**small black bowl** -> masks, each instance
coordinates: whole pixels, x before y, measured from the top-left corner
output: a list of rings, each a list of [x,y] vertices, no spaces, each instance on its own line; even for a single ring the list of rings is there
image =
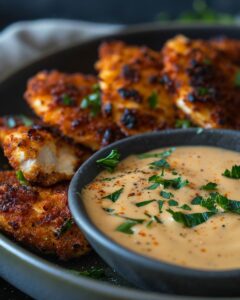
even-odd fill
[[[136,154],[141,153],[162,147],[178,146],[183,145],[199,145],[214,146],[237,151],[240,151],[240,132],[229,130],[204,130],[200,133],[198,129],[167,130],[160,132],[139,135],[124,139],[114,143],[100,150],[96,153],[83,164],[76,173],[70,185],[69,192],[69,207],[76,222],[98,254],[114,269],[131,282],[140,288],[168,293],[172,293],[184,295],[213,296],[240,296],[240,270],[236,269],[227,271],[217,271],[211,270],[207,271],[183,267],[153,259],[136,253],[123,247],[108,237],[95,226],[87,214],[79,193],[84,186],[89,183],[97,176],[101,169],[96,166],[96,160],[106,156],[113,149],[118,149],[121,154],[121,159],[123,159],[131,154]]]

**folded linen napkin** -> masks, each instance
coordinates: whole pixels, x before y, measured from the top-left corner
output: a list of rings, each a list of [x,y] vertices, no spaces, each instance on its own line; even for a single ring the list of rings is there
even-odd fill
[[[80,42],[97,36],[113,33],[121,29],[122,25],[99,24],[80,21],[63,20],[55,19],[44,19],[46,20],[29,21],[19,22],[9,26],[0,33],[0,80],[2,80],[18,69],[41,57]]]

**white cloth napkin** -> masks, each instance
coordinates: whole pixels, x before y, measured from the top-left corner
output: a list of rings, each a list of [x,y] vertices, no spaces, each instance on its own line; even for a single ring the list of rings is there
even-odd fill
[[[47,19],[43,20],[18,22],[12,25],[0,32],[0,80],[5,78],[18,69],[41,57],[60,49],[62,49],[87,39],[102,35],[113,33],[121,29],[122,25],[113,25],[92,23],[80,21],[60,20],[52,20]]]

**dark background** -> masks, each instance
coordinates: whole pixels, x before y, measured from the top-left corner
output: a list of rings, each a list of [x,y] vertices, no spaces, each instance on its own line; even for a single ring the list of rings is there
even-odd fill
[[[162,19],[168,18],[172,19],[181,18],[188,12],[192,11],[193,7],[201,7],[206,3],[209,7],[202,12],[205,13],[205,21],[210,18],[208,21],[215,21],[220,17],[221,21],[231,21],[231,14],[237,15],[240,10],[240,1],[234,0],[199,0],[195,1],[189,0],[0,0],[0,28],[17,21],[22,20],[28,20],[44,18],[64,18],[89,21],[111,23],[116,23],[133,24],[145,22],[150,22],[159,19],[159,13]]]
[[[46,18],[63,18],[105,23],[137,24],[139,23],[157,21],[162,22],[171,20],[188,23],[194,22],[217,23],[222,23],[226,24],[239,23],[240,1],[234,0],[181,0],[89,0],[0,0],[0,31],[13,22],[24,20],[32,20]],[[30,299],[7,283],[0,279],[0,299],[9,300],[17,300]]]

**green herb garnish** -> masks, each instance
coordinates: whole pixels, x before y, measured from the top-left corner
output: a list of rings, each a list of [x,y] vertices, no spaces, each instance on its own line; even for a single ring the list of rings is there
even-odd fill
[[[191,210],[192,210],[190,206],[187,204],[182,204],[184,205],[180,206],[181,209],[190,211]]]
[[[163,212],[162,211],[162,208],[165,201],[163,200],[158,200],[157,203],[158,203],[159,213]]]
[[[159,153],[143,153],[138,155],[137,157],[140,159],[150,158],[154,158],[158,157],[165,158],[169,157],[173,152],[174,150],[175,152],[175,148],[171,148],[169,149]]]
[[[28,182],[24,176],[23,172],[21,170],[17,170],[19,171],[16,171],[16,176],[21,185],[28,185]]]
[[[128,234],[132,234],[134,233],[132,229],[132,227],[138,224],[144,223],[142,222],[145,220],[138,220],[130,219],[131,218],[127,219],[127,221],[119,225],[116,229],[116,231],[117,231]]]
[[[199,87],[197,90],[198,95],[201,96],[205,96],[209,94],[209,89],[205,87]]]
[[[170,199],[168,202],[168,205],[171,206],[178,206],[179,203],[175,200],[174,199]]]
[[[141,207],[153,202],[157,200],[153,199],[152,200],[148,200],[136,203],[135,205],[138,207]]]
[[[157,105],[158,97],[158,95],[156,91],[153,91],[151,95],[149,96],[148,101],[149,106],[151,109],[155,109]]]
[[[120,196],[123,191],[124,188],[122,188],[102,198],[103,199],[108,199],[112,201],[112,202],[116,202]]]
[[[174,196],[171,192],[161,191],[160,194],[163,198],[168,199],[169,199]]]
[[[205,185],[201,186],[201,188],[199,189],[204,190],[217,190],[217,184],[212,182],[210,182]]]
[[[236,179],[240,179],[240,165],[234,165],[231,170],[226,169],[222,175],[229,178]]]
[[[164,188],[168,188],[170,187],[175,189],[179,189],[189,184],[188,180],[184,180],[180,177],[179,177],[172,179],[165,179],[161,176],[157,175],[154,175],[149,178],[150,183],[151,182],[154,182],[155,186],[153,188],[153,185],[147,188],[150,189],[154,189],[158,187],[159,185],[163,185]]]
[[[120,152],[119,154],[118,150],[115,149],[111,151],[109,155],[104,158],[99,159],[95,162],[99,165],[103,167],[109,171],[109,172],[113,172],[116,167],[120,161]]]
[[[164,168],[169,169],[170,167],[169,163],[164,159],[160,159],[160,160],[153,162],[149,164],[152,168],[156,169],[160,169]]]
[[[234,84],[236,87],[240,87],[240,70],[238,70],[235,74],[234,80]]]
[[[176,121],[175,126],[176,128],[180,128],[184,129],[192,127],[191,121],[187,119],[180,119]]]
[[[95,279],[100,279],[105,277],[106,276],[105,273],[104,269],[95,267],[90,268],[92,269],[81,271],[72,270],[70,271],[76,275],[89,277]]]
[[[110,214],[114,212],[115,210],[111,208],[103,208],[105,207],[101,208],[108,213]]]
[[[71,218],[69,219],[68,219],[64,222],[60,228],[57,233],[58,235],[58,237],[63,235],[65,233],[71,228],[74,223],[74,222]]]
[[[84,98],[83,99],[80,106],[81,106],[81,108],[85,109],[89,108],[91,112],[91,115],[94,117],[100,113],[101,107],[101,97],[100,86],[97,84],[95,84],[92,88],[93,91],[94,92]]]
[[[61,103],[66,106],[70,106],[74,104],[74,100],[68,95],[67,94],[63,94],[61,98]]]
[[[230,212],[240,214],[240,201],[232,200],[231,200],[224,196],[219,194],[220,193],[212,193],[211,195],[212,197],[219,206],[226,212]]]
[[[204,198],[200,196],[196,196],[196,197],[192,199],[191,204],[194,205],[200,205],[203,199]]]
[[[166,210],[170,213],[175,221],[180,223],[184,225],[186,227],[191,228],[201,224],[207,221],[208,219],[216,214],[215,212],[205,212],[201,213],[185,214],[181,212],[174,212],[174,211],[170,209]]]

